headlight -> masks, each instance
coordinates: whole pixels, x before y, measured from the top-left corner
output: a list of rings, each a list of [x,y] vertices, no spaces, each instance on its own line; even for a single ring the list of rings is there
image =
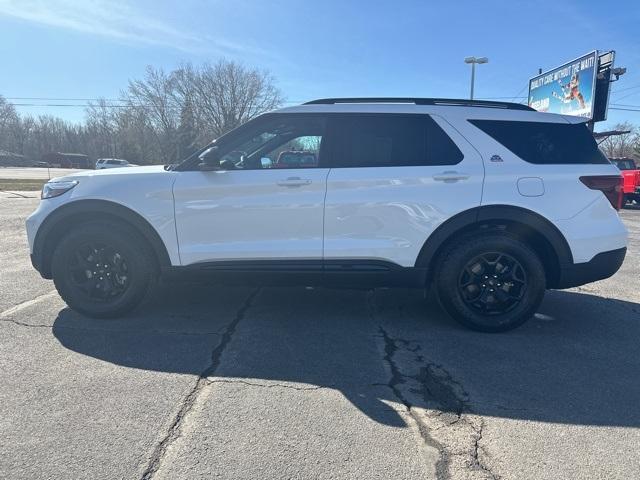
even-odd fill
[[[75,187],[79,182],[76,180],[69,180],[65,181],[60,181],[48,182],[44,184],[41,194],[41,199],[47,199],[56,197],[61,195]]]

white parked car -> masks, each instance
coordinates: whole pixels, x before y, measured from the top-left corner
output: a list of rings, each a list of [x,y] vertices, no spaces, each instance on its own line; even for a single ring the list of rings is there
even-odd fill
[[[620,268],[626,253],[627,232],[617,213],[622,198],[620,172],[600,153],[588,128],[578,118],[541,113],[519,104],[460,100],[384,99],[324,99],[262,115],[220,138],[180,164],[77,173],[46,183],[39,207],[26,221],[33,266],[46,278],[52,278],[66,304],[91,317],[121,316],[141,303],[157,276],[178,273],[216,277],[222,282],[249,281],[272,285],[290,284],[356,287],[397,286],[434,287],[441,304],[452,317],[474,330],[503,331],[520,325],[535,313],[547,288],[568,288],[609,277]],[[303,151],[315,160],[309,164],[277,162],[281,152]]]
[[[127,160],[111,158],[101,158],[96,161],[96,167],[95,165],[96,170],[114,168],[127,167],[138,166],[128,162]]]

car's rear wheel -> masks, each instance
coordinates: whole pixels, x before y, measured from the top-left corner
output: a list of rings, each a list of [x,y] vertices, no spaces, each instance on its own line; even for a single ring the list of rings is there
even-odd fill
[[[130,229],[117,223],[105,222],[92,222],[80,226],[66,234],[55,249],[52,264],[52,271],[54,283],[63,300],[73,309],[88,316],[99,318],[120,317],[133,309],[143,300],[153,283],[155,276],[153,257],[141,237]]]
[[[440,303],[448,314],[462,324],[471,329],[487,332],[499,332],[516,328],[533,316],[542,301],[545,290],[545,273],[543,265],[535,252],[527,245],[518,239],[502,233],[489,233],[464,238],[446,251],[438,264],[436,272],[436,287]]]

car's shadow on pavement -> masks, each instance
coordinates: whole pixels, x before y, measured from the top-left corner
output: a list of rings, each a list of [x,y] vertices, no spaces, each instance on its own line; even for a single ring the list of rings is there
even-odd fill
[[[315,386],[338,390],[366,415],[379,422],[400,427],[406,425],[398,413],[386,404],[390,401],[456,413],[469,412],[490,416],[569,424],[638,427],[640,423],[640,305],[576,292],[549,292],[538,316],[519,329],[505,334],[483,334],[465,330],[446,317],[435,304],[425,302],[418,293],[403,290],[359,291],[292,288],[254,291],[250,289],[177,286],[163,289],[150,305],[131,317],[112,321],[89,320],[68,309],[60,311],[52,329],[55,336],[68,350],[126,367],[165,372],[200,375],[212,368],[217,381],[290,383],[295,388]],[[411,398],[397,397],[404,385]]]

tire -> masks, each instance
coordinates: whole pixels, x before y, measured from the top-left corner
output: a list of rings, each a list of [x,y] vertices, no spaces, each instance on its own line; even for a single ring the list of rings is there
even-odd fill
[[[131,228],[114,222],[91,222],[82,224],[65,235],[55,248],[52,264],[52,275],[55,286],[63,300],[73,309],[87,316],[97,318],[112,318],[122,316],[136,308],[142,301],[155,282],[156,275],[155,260],[149,247],[141,236]]]
[[[436,268],[436,289],[439,301],[444,310],[454,319],[468,328],[483,332],[501,332],[513,329],[521,325],[534,315],[542,300],[546,289],[546,278],[544,268],[536,253],[525,243],[505,233],[489,233],[464,238],[445,251]]]

